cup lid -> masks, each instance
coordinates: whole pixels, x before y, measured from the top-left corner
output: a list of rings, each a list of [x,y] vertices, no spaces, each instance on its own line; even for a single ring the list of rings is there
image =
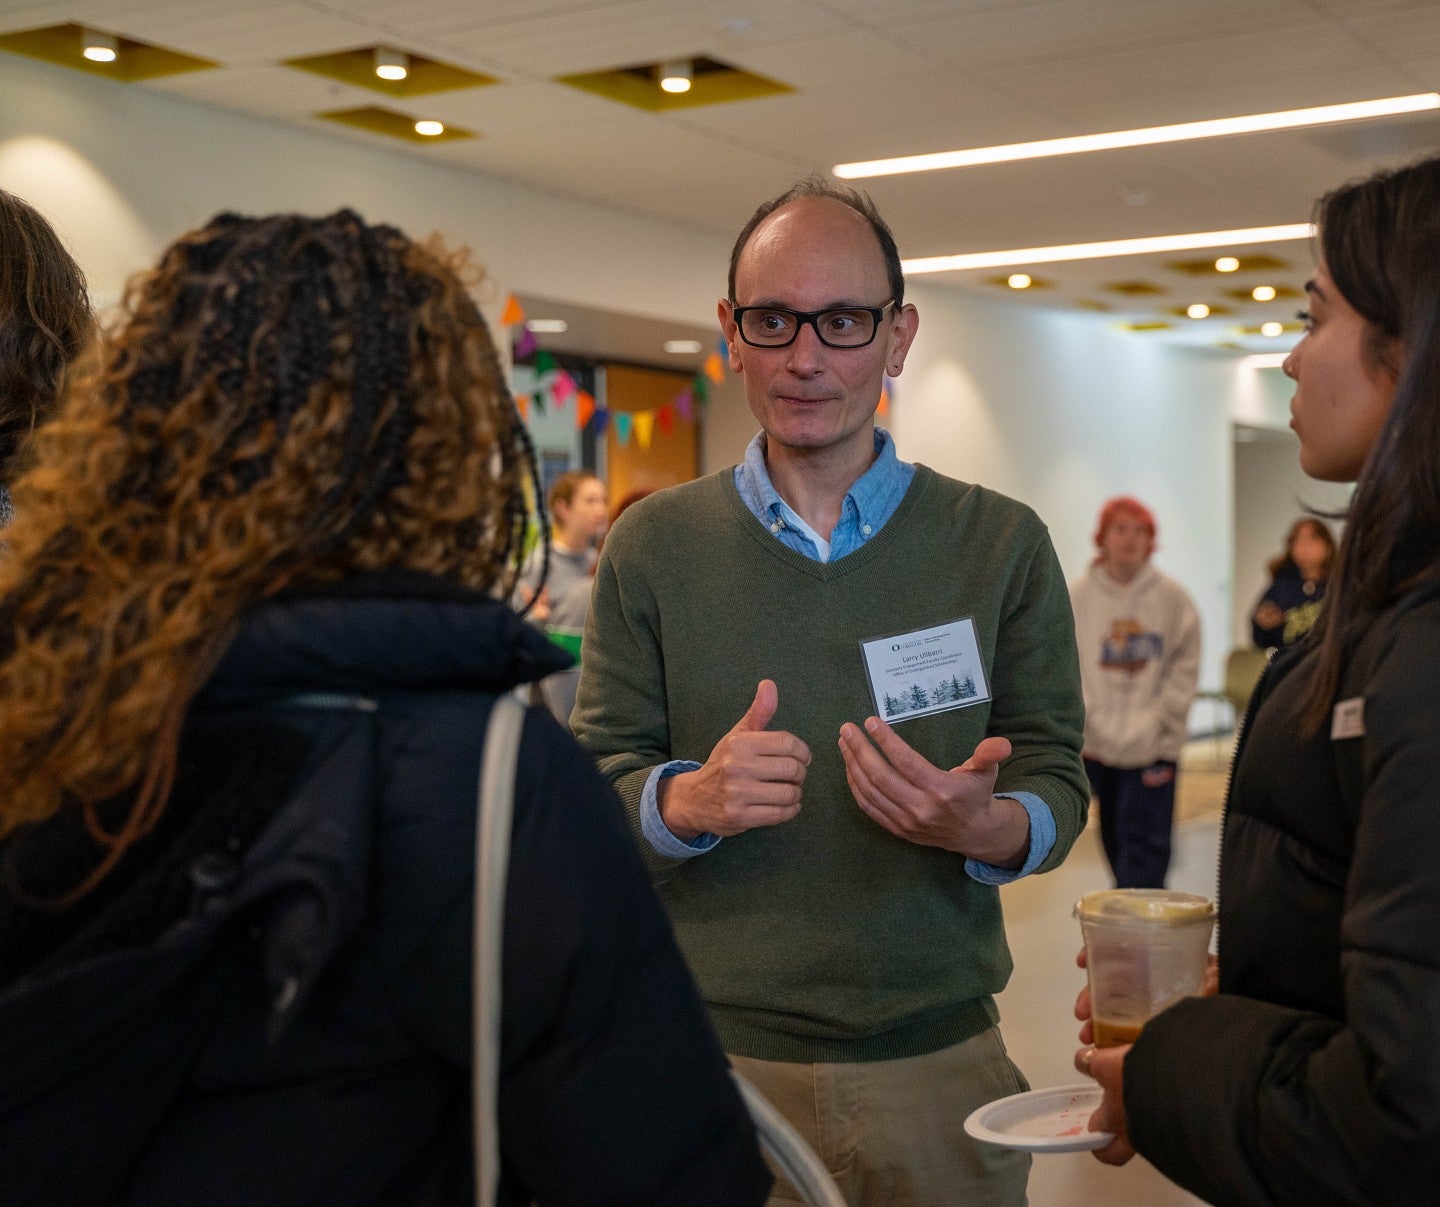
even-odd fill
[[[1088,893],[1075,904],[1075,916],[1082,920],[1122,924],[1162,926],[1176,926],[1208,921],[1215,915],[1214,902],[1200,895],[1164,889],[1110,889]]]

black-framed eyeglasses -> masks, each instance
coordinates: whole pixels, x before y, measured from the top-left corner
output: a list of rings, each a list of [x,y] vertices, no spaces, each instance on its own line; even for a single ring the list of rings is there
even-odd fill
[[[878,307],[844,306],[809,312],[801,312],[774,306],[733,307],[732,314],[742,340],[752,346],[770,348],[787,347],[795,341],[803,325],[810,323],[822,343],[830,347],[847,349],[863,347],[873,342],[885,311],[896,303],[893,298]]]

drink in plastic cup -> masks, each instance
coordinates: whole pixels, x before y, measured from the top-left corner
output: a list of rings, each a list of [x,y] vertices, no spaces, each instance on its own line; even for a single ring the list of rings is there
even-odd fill
[[[1203,896],[1160,889],[1113,889],[1088,893],[1075,906],[1084,937],[1096,1048],[1133,1043],[1148,1020],[1182,997],[1197,995],[1203,987],[1215,911],[1213,903]]]

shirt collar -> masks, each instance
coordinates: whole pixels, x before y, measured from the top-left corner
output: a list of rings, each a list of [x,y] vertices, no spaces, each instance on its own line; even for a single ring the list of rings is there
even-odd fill
[[[846,493],[846,511],[853,509],[857,523],[878,526],[893,512],[909,485],[911,466],[899,460],[893,438],[882,427],[874,430],[875,460]],[[791,511],[772,484],[765,461],[765,434],[762,429],[748,444],[738,480],[752,510],[773,518],[787,518]]]

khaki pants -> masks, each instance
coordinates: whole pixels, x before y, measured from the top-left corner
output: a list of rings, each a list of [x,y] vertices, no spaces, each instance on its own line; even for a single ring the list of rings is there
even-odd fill
[[[1029,1087],[1007,1055],[997,1029],[992,1028],[962,1043],[919,1057],[855,1064],[806,1064],[765,1061],[731,1055],[732,1065],[765,1095],[816,1151],[834,1177],[849,1207],[1025,1207],[1030,1155],[975,1142],[962,1129],[967,1115],[983,1104]],[[800,1202],[790,1185],[778,1179],[768,1207],[785,1207]]]

